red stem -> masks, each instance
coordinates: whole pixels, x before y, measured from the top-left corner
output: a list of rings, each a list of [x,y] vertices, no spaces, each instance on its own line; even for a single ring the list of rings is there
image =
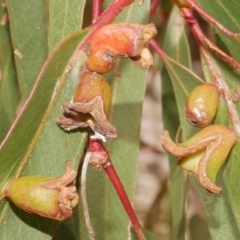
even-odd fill
[[[97,139],[92,139],[90,138],[89,146],[87,151],[92,153],[93,155],[97,157],[101,157],[101,159],[105,158],[107,160],[106,161],[103,165],[103,167],[114,187],[117,193],[130,220],[139,240],[146,240],[145,236],[144,235],[140,224],[132,207],[124,188],[118,175],[112,163],[107,150],[104,148],[101,141]]]
[[[190,10],[186,8],[182,8],[181,11],[184,18],[189,26],[190,29],[200,47],[207,48],[209,49],[222,59],[224,61],[233,67],[236,68],[240,69],[240,64],[233,58],[228,55],[220,49],[209,39],[205,36],[200,27],[196,19],[191,10]]]
[[[92,5],[92,23],[94,24],[98,18],[101,14],[101,7],[102,1],[100,0],[93,0]]]
[[[165,53],[157,42],[156,40],[152,39],[149,41],[149,46],[157,53],[162,60],[163,62],[164,60],[165,59],[163,58],[168,57],[166,53]]]
[[[209,22],[213,24],[223,32],[223,33],[232,38],[240,38],[240,33],[234,33],[230,31],[219,23],[216,19],[213,18],[202,9],[195,1],[196,0],[186,0],[186,2],[190,4],[199,14]]]
[[[181,11],[183,15],[183,16],[187,23],[198,44],[201,46],[204,46],[203,41],[203,40],[205,37],[205,36],[202,31],[196,19],[190,10],[186,8],[182,8]]]
[[[111,162],[110,158],[109,157],[107,166],[104,169],[112,183],[123,205],[127,214],[128,214],[129,218],[131,221],[132,225],[135,230],[139,240],[145,240],[145,235],[144,237],[143,232],[140,224],[133,209],[125,191],[120,179],[119,178],[117,172],[116,172],[114,167]]]
[[[150,7],[150,15],[154,14],[157,8],[161,2],[161,0],[153,0]]]

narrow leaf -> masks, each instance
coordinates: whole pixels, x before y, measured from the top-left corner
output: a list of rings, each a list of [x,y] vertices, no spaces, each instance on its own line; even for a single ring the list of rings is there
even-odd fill
[[[0,53],[1,51],[0,58],[0,142],[2,141],[10,127],[16,115],[17,107],[20,96],[17,80],[14,61],[13,56],[13,52],[10,35],[9,28],[8,16],[6,7],[0,6],[0,17],[1,21],[0,30]]]
[[[22,95],[23,100],[26,100],[32,88],[43,63],[46,59],[48,54],[47,37],[47,1],[22,0],[22,1],[13,0],[9,1],[7,0],[7,6],[9,13],[12,43],[13,43],[15,61],[16,65],[18,79]]]
[[[23,111],[16,121],[7,137],[2,144],[0,151],[0,162],[1,166],[0,173],[1,178],[0,187],[2,188],[9,178],[23,174],[26,175],[38,175],[55,177],[61,175],[64,171],[65,161],[69,160],[73,162],[75,168],[78,167],[85,143],[86,135],[84,132],[77,132],[68,134],[61,130],[56,124],[56,118],[62,113],[61,106],[62,102],[70,101],[74,93],[74,91],[79,79],[79,70],[86,57],[84,51],[80,56],[71,70],[69,75],[69,62],[81,42],[84,41],[88,31],[84,30],[70,35],[63,40],[53,51],[46,62],[39,76],[32,92]],[[54,221],[26,213],[10,204],[5,200],[1,200],[0,205],[0,210],[1,214],[0,221],[0,235],[4,236],[8,239],[14,239],[17,233],[4,226],[8,225],[10,226],[14,225],[18,231],[18,235],[20,239],[51,239],[45,235],[51,235],[56,225]]]
[[[62,39],[69,34],[73,32],[81,29],[82,25],[83,17],[83,13],[86,1],[73,0],[69,1],[54,0],[50,0],[49,3],[49,20],[48,39],[49,49],[52,50],[55,45]]]

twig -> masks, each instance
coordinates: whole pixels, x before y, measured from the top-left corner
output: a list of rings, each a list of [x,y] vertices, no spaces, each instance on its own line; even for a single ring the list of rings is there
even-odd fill
[[[182,14],[190,28],[190,29],[196,40],[200,46],[203,46],[209,49],[224,61],[234,68],[236,68],[240,69],[240,63],[239,63],[233,58],[228,55],[220,49],[210,40],[205,36],[200,27],[196,19],[190,10],[186,8],[182,8],[181,10]]]
[[[87,170],[88,166],[91,156],[91,154],[90,153],[86,153],[83,163],[81,175],[81,195],[83,207],[83,210],[86,223],[88,231],[89,237],[90,240],[94,240],[95,234],[90,221],[90,217],[88,207],[86,192],[86,182]]]
[[[101,141],[96,139],[90,139],[90,141],[89,146],[87,152],[92,153],[91,164],[92,164],[99,167],[100,165],[104,169],[112,183],[122,203],[136,233],[139,240],[146,240],[140,224],[132,207],[124,188],[112,163],[109,155],[108,152],[103,146]]]
[[[240,33],[234,33],[230,31],[222,25],[216,20],[213,18],[208,14],[193,0],[184,0],[189,4],[203,17],[209,22],[211,23],[221,30],[223,33],[231,38],[240,40]]]

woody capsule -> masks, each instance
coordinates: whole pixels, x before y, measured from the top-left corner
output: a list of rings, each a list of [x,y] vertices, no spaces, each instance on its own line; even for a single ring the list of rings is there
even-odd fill
[[[108,83],[104,77],[100,74],[94,73],[87,71],[83,71],[80,75],[80,80],[75,92],[74,98],[72,103],[64,103],[62,104],[64,111],[63,115],[58,118],[57,122],[60,127],[66,131],[70,131],[76,129],[82,128],[89,127],[94,131],[96,137],[104,140],[107,139],[117,139],[117,131],[115,127],[108,121],[107,117],[111,102],[111,96],[110,87]]]

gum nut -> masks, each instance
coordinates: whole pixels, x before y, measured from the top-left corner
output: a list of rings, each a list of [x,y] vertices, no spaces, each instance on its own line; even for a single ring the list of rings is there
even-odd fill
[[[45,217],[54,218],[58,215],[59,211],[58,200],[59,194],[59,190],[55,188],[49,189],[41,185],[41,183],[51,180],[52,179],[47,178],[31,176],[22,177],[10,180],[5,191],[5,194],[15,205],[28,212],[35,213]]]
[[[110,107],[111,101],[111,92],[110,87],[108,83],[105,78],[101,75],[96,73],[85,72],[80,76],[80,81],[75,92],[74,98],[74,102],[88,102],[99,96],[102,98],[103,102],[104,111],[107,116]]]
[[[189,95],[186,102],[186,107],[185,109],[187,121],[193,126],[200,127],[205,127],[211,124],[215,116],[218,106],[218,90],[216,86],[212,84],[202,84],[194,89]]]

